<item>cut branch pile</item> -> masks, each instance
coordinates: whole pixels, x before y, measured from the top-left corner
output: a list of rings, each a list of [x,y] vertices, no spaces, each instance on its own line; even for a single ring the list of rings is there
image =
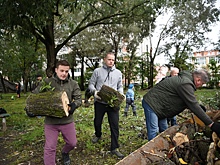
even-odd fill
[[[101,98],[101,100],[107,103],[108,103],[108,105],[116,110],[118,110],[119,109],[121,104],[124,100],[125,99],[123,95],[122,95],[117,91],[110,87],[105,85],[103,85],[101,89],[98,93],[98,94]]]
[[[63,91],[61,92],[47,91],[49,92],[45,92],[36,94],[30,94],[26,101],[26,111],[34,116],[48,116],[61,118],[69,115],[68,111],[68,107],[69,101],[67,94]]]
[[[220,161],[220,138],[216,134],[212,132],[210,128],[204,125],[198,118],[193,115],[192,118],[178,125],[169,128],[147,143],[117,163],[116,165],[158,165],[162,164],[171,165],[175,164],[178,165],[186,164],[193,165],[219,165]],[[220,118],[220,111],[210,111],[206,113],[217,123]]]

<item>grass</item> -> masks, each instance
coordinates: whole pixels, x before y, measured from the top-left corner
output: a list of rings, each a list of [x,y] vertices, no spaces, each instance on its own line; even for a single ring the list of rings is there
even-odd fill
[[[27,117],[24,110],[26,97],[27,98],[28,94],[21,94],[21,98],[10,99],[12,95],[17,96],[13,93],[8,94],[2,94],[3,99],[0,99],[0,107],[2,107],[11,115],[7,119],[7,130],[4,132],[0,129],[0,145],[2,153],[1,154],[0,164],[15,165],[24,163],[25,164],[43,164],[43,157],[44,135],[43,129],[44,121],[44,117],[38,118],[37,117],[31,118]],[[75,123],[76,127],[78,144],[76,149],[70,152],[70,154],[73,164],[82,165],[111,165],[117,163],[119,160],[114,156],[109,153],[110,141],[110,132],[107,119],[107,115],[105,115],[102,126],[103,134],[101,141],[96,144],[91,143],[91,139],[94,133],[93,121],[94,109],[92,104],[91,106],[87,108],[83,106],[77,109],[74,115]],[[125,103],[123,103],[120,113],[120,120],[119,124],[120,130],[119,142],[120,146],[120,150],[123,154],[128,155],[132,152],[148,142],[146,138],[146,133],[144,113],[141,104],[142,98],[146,91],[139,91],[136,98],[137,112],[137,117],[132,116],[131,108],[127,118],[123,117],[123,114]],[[214,100],[217,90],[204,89],[196,91],[196,96],[202,105],[210,106],[210,100]],[[60,165],[61,154],[60,152],[64,143],[62,136],[60,135],[58,139],[57,152],[56,160],[58,165]]]

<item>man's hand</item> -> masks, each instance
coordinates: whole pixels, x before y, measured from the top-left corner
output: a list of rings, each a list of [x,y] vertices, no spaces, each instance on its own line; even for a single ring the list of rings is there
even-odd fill
[[[214,122],[211,127],[211,130],[217,134],[219,138],[220,136],[220,123],[218,123]]]
[[[73,114],[76,108],[76,104],[73,102],[67,105],[70,107],[69,114]]]
[[[102,97],[98,96],[98,91],[95,91],[94,93],[94,97],[99,100],[101,100],[101,98]]]

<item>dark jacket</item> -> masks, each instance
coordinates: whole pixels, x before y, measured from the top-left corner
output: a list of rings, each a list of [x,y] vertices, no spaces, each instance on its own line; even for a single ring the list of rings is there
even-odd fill
[[[81,91],[78,85],[78,83],[69,77],[65,80],[60,80],[55,74],[50,78],[48,78],[44,80],[47,84],[51,83],[50,85],[51,87],[55,87],[54,91],[62,91],[64,90],[66,92],[70,102],[74,101],[75,105],[76,103],[76,107],[77,107],[81,106],[82,102],[81,97]],[[46,116],[45,119],[45,124],[67,124],[73,122],[73,115],[69,115],[68,117],[59,118],[51,117]],[[39,93],[41,85],[41,84],[32,92],[35,93]]]
[[[207,125],[211,124],[213,122],[212,121],[206,114],[200,106],[195,97],[194,92],[196,91],[196,87],[195,87],[192,74],[188,72],[184,71],[180,72],[178,76],[175,76],[165,79],[157,84],[145,94],[143,98],[148,105],[149,105],[160,119],[172,117],[180,113],[185,109],[188,107],[195,115]]]

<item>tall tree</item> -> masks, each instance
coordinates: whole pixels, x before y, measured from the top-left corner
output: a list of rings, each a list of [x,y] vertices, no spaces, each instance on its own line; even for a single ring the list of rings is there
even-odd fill
[[[2,50],[0,53],[0,66],[2,73],[3,77],[8,77],[9,80],[13,82],[18,82],[23,81],[24,85],[24,92],[26,92],[27,91],[28,83],[32,81],[38,72],[42,70],[43,66],[43,61],[45,61],[44,54],[45,51],[42,50],[38,42],[35,37],[31,36],[27,34],[22,34],[25,32],[18,30],[16,30],[13,34],[9,33],[8,33],[1,37],[1,46],[0,46]],[[31,88],[31,83],[30,86]]]
[[[120,22],[121,20],[136,19],[136,16],[147,16],[153,13],[154,5],[161,6],[167,1],[154,1],[138,0],[134,1],[126,0],[121,1],[109,0],[108,1],[102,0],[84,0],[86,1],[70,0],[25,0],[21,1],[17,0],[5,0],[0,3],[0,28],[8,31],[17,28],[21,28],[25,31],[30,32],[38,39],[44,44],[47,52],[47,68],[46,70],[48,78],[52,75],[54,71],[57,54],[69,41],[72,38],[85,29],[94,26],[102,24],[114,24]],[[63,38],[60,38],[60,32],[65,34]]]
[[[212,23],[219,21],[219,17],[220,11],[215,5],[216,0],[205,1],[197,0],[193,1],[185,1],[184,3],[180,3],[175,7],[173,9],[173,15],[169,25],[166,31],[169,37],[167,37],[166,43],[164,46],[163,51],[172,63],[177,67],[181,69],[188,69],[193,67],[186,61],[190,58],[192,53],[193,49],[200,49],[208,39],[204,37],[204,33],[211,31],[210,27],[211,27]]]

